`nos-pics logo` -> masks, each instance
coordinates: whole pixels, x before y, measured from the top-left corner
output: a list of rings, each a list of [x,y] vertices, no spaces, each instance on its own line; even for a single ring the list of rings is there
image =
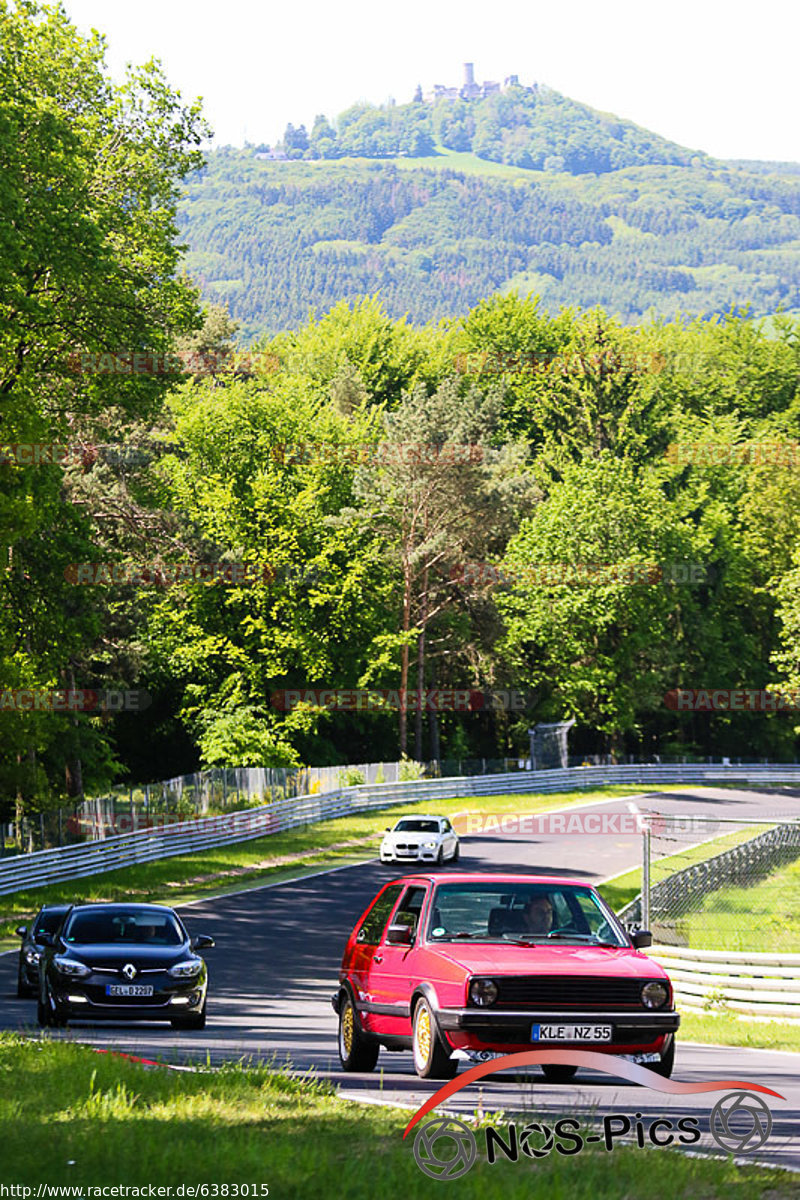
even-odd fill
[[[481,1130],[485,1143],[486,1160],[490,1165],[503,1159],[518,1163],[522,1155],[534,1160],[546,1157],[553,1151],[562,1156],[572,1156],[579,1153],[591,1143],[597,1143],[608,1152],[613,1151],[616,1140],[634,1132],[636,1140],[630,1144],[642,1149],[649,1145],[696,1144],[700,1139],[700,1117],[682,1117],[675,1123],[664,1115],[642,1121],[638,1111],[635,1122],[625,1114],[606,1114],[602,1120],[602,1132],[584,1133],[574,1118],[559,1117],[546,1122],[532,1122],[522,1126],[511,1122],[501,1129],[490,1125]],[[418,1129],[413,1146],[414,1157],[421,1170],[430,1177],[443,1180],[454,1180],[468,1172],[478,1157],[478,1138],[465,1122],[453,1117],[434,1118]],[[763,1100],[747,1092],[737,1091],[724,1096],[714,1107],[709,1117],[709,1132],[724,1151],[737,1154],[754,1153],[768,1140],[772,1127],[772,1115]]]
[[[587,1067],[625,1078],[648,1089],[677,1096],[729,1090],[711,1109],[708,1126],[711,1137],[726,1153],[751,1154],[762,1147],[771,1134],[773,1122],[769,1108],[759,1093],[785,1100],[784,1096],[766,1086],[733,1079],[692,1083],[665,1078],[639,1064],[590,1051],[550,1050],[530,1051],[507,1055],[479,1064],[444,1085],[419,1108],[405,1128],[404,1139],[418,1125],[412,1151],[421,1170],[434,1179],[456,1179],[468,1172],[478,1157],[478,1138],[466,1123],[453,1117],[437,1116],[420,1126],[421,1120],[458,1091],[499,1070],[540,1064],[558,1056],[558,1061],[570,1065]],[[544,1158],[553,1152],[562,1156],[576,1155],[591,1143],[611,1153],[617,1140],[625,1138],[633,1147],[691,1145],[700,1141],[700,1117],[689,1116],[673,1119],[636,1112],[634,1117],[619,1113],[603,1115],[601,1124],[591,1132],[581,1130],[579,1122],[570,1117],[555,1117],[521,1126],[511,1123],[501,1130],[489,1124],[480,1131],[484,1139],[487,1163],[491,1164],[503,1158],[513,1161]]]

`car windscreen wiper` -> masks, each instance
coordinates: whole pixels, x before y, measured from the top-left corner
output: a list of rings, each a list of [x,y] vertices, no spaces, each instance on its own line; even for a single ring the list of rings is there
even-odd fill
[[[621,948],[619,944],[599,939],[596,935],[564,932],[560,931],[546,935],[548,940],[566,940],[613,948]]]

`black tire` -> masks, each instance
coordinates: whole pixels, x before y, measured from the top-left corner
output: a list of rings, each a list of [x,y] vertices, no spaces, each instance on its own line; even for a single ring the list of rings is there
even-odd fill
[[[670,1078],[674,1067],[675,1053],[675,1041],[674,1036],[670,1038],[670,1043],[664,1054],[663,1052],[659,1064],[649,1064],[651,1069],[656,1073],[666,1078]]]
[[[442,867],[444,860],[443,847],[440,845],[438,852],[436,860],[436,867]]]
[[[36,992],[28,983],[21,973],[19,973],[17,983],[17,998],[22,999],[28,999],[36,996]]]
[[[576,1066],[557,1064],[543,1064],[542,1069],[547,1081],[553,1083],[567,1083],[573,1078],[577,1070]]]
[[[449,1052],[442,1041],[431,1004],[422,996],[417,1002],[414,1012],[413,1027],[413,1050],[415,1070],[420,1078],[440,1080],[452,1079],[458,1071],[458,1060],[449,1058]]]
[[[460,855],[460,845],[457,841],[451,860],[451,862],[455,863],[459,861]]]
[[[369,1072],[374,1069],[378,1059],[380,1047],[378,1043],[365,1037],[352,998],[348,993],[344,993],[340,1002],[338,1040],[339,1056],[343,1070],[350,1072]]]
[[[207,1002],[204,1001],[202,1009],[199,1013],[171,1019],[170,1023],[173,1028],[184,1030],[197,1030],[204,1029],[206,1025],[206,1020]]]
[[[45,992],[44,1001],[40,996],[37,1000],[37,1020],[40,1026],[44,1028],[65,1028],[68,1022],[68,1016],[49,1003],[48,994],[45,987]]]
[[[42,1002],[41,995],[37,999],[37,1021],[40,1027],[47,1028],[50,1026],[50,1020],[51,1016],[49,1006],[48,1006]]]

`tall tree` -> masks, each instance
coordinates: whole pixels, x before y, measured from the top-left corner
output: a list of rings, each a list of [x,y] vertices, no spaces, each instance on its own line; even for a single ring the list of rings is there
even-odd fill
[[[406,753],[408,737],[407,707],[411,645],[417,643],[416,755],[421,756],[423,697],[426,685],[426,633],[432,621],[457,598],[456,584],[445,568],[468,557],[481,558],[505,545],[521,506],[531,497],[531,482],[522,468],[523,451],[512,444],[497,452],[490,444],[502,410],[498,393],[485,394],[452,378],[441,384],[432,395],[422,383],[405,395],[397,410],[386,415],[382,458],[359,469],[355,485],[369,523],[384,534],[387,556],[397,569],[401,585],[399,629],[396,642],[400,658],[399,746],[401,755]],[[375,669],[385,669],[386,659],[379,658]]]
[[[118,438],[129,421],[156,414],[171,380],[162,370],[130,371],[130,356],[139,350],[162,356],[172,348],[174,336],[199,323],[195,290],[179,275],[176,215],[180,179],[203,161],[198,148],[207,131],[196,105],[183,105],[154,62],[130,72],[121,86],[111,85],[104,70],[104,44],[99,35],[79,36],[61,6],[45,7],[32,0],[0,1],[0,304],[0,429],[5,445],[86,446],[113,407]],[[63,574],[67,564],[90,556],[96,510],[75,498],[62,452],[45,464],[10,455],[0,467],[0,526],[7,568],[0,583],[0,674],[15,687],[95,687],[104,680],[93,655],[100,632],[96,606],[69,589]],[[15,738],[0,751],[5,787],[23,762],[44,764],[53,791],[79,794],[85,775],[81,759],[108,775],[108,735],[96,718],[71,718],[67,735],[59,717],[17,720]],[[120,355],[130,372],[98,368],[98,354]]]

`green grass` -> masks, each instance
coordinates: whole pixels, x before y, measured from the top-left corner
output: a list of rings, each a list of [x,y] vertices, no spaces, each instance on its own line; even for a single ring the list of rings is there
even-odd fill
[[[738,951],[800,953],[800,925],[796,917],[800,908],[800,858],[749,887],[724,887],[709,893],[692,912],[676,918],[676,929],[683,944],[691,948]],[[729,848],[757,836],[771,826],[752,826],[658,860],[653,864],[652,877],[654,883],[697,862],[709,859]],[[637,868],[601,884],[599,890],[617,912],[638,895],[641,888],[641,869]]]
[[[722,1012],[690,1013],[682,1010],[678,1042],[697,1042],[762,1049],[780,1050],[800,1053],[800,1025],[789,1025],[777,1020],[767,1022],[748,1018],[738,1019],[734,1014]]]
[[[774,872],[760,882],[748,887],[727,887],[708,894],[699,909],[679,919],[679,930],[687,935],[689,946],[701,946],[741,951],[800,953],[800,857],[792,863]]]
[[[686,1156],[669,1149],[639,1151],[618,1146],[612,1155],[592,1148],[568,1159],[554,1153],[543,1159],[487,1164],[479,1141],[478,1161],[450,1193],[440,1180],[427,1178],[416,1165],[410,1138],[401,1139],[410,1112],[340,1100],[328,1085],[295,1079],[287,1073],[242,1065],[193,1074],[151,1069],[68,1042],[26,1042],[14,1035],[0,1034],[0,1139],[3,1183],[28,1186],[44,1183],[82,1187],[199,1184],[216,1185],[266,1184],[271,1200],[343,1196],[351,1200],[395,1200],[410,1196],[440,1200],[446,1192],[470,1200],[501,1194],[511,1200],[547,1195],[555,1200],[609,1200],[645,1196],[650,1200],[688,1197],[786,1200],[796,1192],[796,1178],[774,1169],[737,1167],[730,1161]]]
[[[769,825],[748,827],[699,844],[688,847],[671,855],[651,860],[651,883],[654,884],[668,875],[677,872],[697,863],[712,858],[730,848],[754,837],[768,829]],[[614,877],[600,885],[598,889],[614,910],[618,911],[640,894],[642,877],[641,866]]]
[[[0,948],[19,944],[12,938],[15,927],[29,919],[43,903],[63,903],[128,899],[140,902],[156,901],[173,905],[266,882],[277,882],[312,870],[368,860],[376,855],[382,830],[402,815],[432,808],[439,814],[450,817],[467,810],[477,813],[536,813],[576,803],[640,794],[642,789],[631,785],[553,794],[531,794],[465,798],[407,803],[361,815],[344,817],[206,851],[163,859],[80,879],[0,896]]]
[[[402,169],[449,169],[464,173],[490,177],[523,180],[530,182],[538,182],[544,177],[548,177],[550,173],[517,167],[483,159],[471,152],[460,152],[439,146],[437,156],[417,157],[398,157],[392,160],[393,165]]]

